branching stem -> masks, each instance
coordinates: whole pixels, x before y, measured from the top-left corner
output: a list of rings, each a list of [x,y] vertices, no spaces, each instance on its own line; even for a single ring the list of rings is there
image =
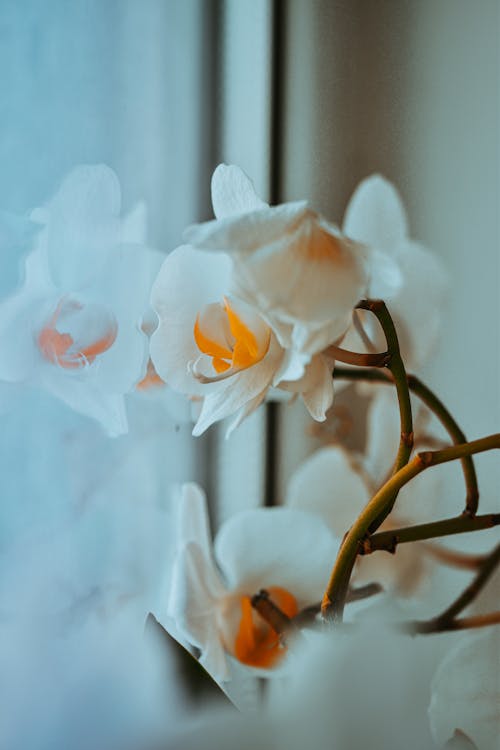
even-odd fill
[[[496,514],[487,514],[473,517],[463,514],[457,517],[434,522],[380,532],[366,538],[361,545],[360,554],[369,554],[378,550],[384,550],[394,553],[398,544],[425,540],[486,529],[500,524],[500,513]]]
[[[435,451],[419,452],[412,460],[393,475],[375,494],[358,517],[344,539],[339,551],[322,603],[322,613],[325,618],[338,622],[342,620],[343,611],[351,573],[363,540],[369,531],[374,521],[393,505],[393,499],[404,485],[427,468],[477,453],[500,448],[500,434],[495,434],[471,442],[450,447]]]
[[[410,391],[416,395],[434,414],[439,420],[454,444],[459,444],[467,442],[465,435],[456,421],[446,407],[430,388],[414,375],[408,374],[407,380]],[[465,512],[472,517],[477,512],[479,496],[477,479],[474,462],[471,456],[464,456],[461,461],[466,488],[466,499]],[[334,379],[345,379],[353,381],[359,380],[375,382],[379,384],[394,385],[394,381],[390,374],[380,369],[352,369],[336,367],[333,374]]]

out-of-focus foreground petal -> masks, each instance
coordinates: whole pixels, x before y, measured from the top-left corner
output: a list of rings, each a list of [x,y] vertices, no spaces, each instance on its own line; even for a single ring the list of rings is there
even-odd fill
[[[452,737],[457,729],[470,738],[478,750],[496,750],[500,736],[500,627],[490,627],[481,633],[469,633],[461,638],[447,654],[438,668],[432,683],[432,699],[430,704],[429,713],[433,734],[439,745],[444,745]]]

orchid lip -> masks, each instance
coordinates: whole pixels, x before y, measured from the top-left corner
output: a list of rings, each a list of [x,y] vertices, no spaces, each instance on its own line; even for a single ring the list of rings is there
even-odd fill
[[[101,355],[112,347],[118,334],[118,326],[113,314],[103,306],[96,304],[85,304],[77,300],[62,297],[49,319],[39,332],[37,338],[37,345],[44,359],[66,370],[79,370],[87,368]]]
[[[199,364],[203,357],[200,357],[196,360],[188,363],[188,372],[199,382],[203,384],[217,383],[227,379],[241,372],[246,368],[242,367],[238,368],[230,368],[227,370],[214,376],[207,376],[199,370]]]
[[[224,296],[223,303],[213,303],[207,306],[197,315],[193,329],[193,337],[199,351],[212,359],[212,365],[217,375],[205,375],[199,367],[201,357],[188,363],[188,372],[199,382],[204,384],[220,382],[260,362],[267,353],[270,345],[270,329],[262,319],[253,310],[247,309],[240,301],[236,307],[234,303]]]

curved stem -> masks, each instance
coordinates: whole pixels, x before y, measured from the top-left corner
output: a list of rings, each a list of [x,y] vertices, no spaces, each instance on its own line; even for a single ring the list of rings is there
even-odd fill
[[[463,432],[453,417],[440,400],[419,378],[414,375],[408,375],[408,383],[410,388],[420,399],[438,418],[446,429],[454,444],[465,443],[467,440]],[[479,493],[476,473],[474,463],[471,457],[468,456],[461,459],[466,488],[466,503],[465,512],[472,516],[476,514],[478,507]]]
[[[364,353],[353,352],[331,344],[324,352],[326,354],[336,360],[348,364],[363,367],[385,367],[389,360],[390,356],[388,352]]]
[[[322,603],[322,613],[324,617],[337,621],[341,621],[351,573],[363,539],[375,521],[391,508],[400,489],[413,478],[429,467],[488,450],[500,448],[500,434],[496,434],[468,443],[462,444],[436,451],[419,452],[412,460],[393,475],[378,491],[369,502],[356,520],[344,539],[339,551]]]
[[[493,573],[500,561],[500,545],[499,543],[486,558],[480,568],[477,574],[471,583],[453,603],[440,615],[435,619],[441,622],[446,622],[455,618],[462,610],[466,608],[477,595],[484,586]]]
[[[446,407],[430,388],[414,375],[408,374],[407,379],[408,385],[411,391],[433,412],[449,435],[454,444],[466,443],[466,438],[460,427]],[[477,478],[473,458],[465,455],[461,460],[466,488],[466,503],[465,512],[472,517],[477,512],[479,495]],[[353,370],[345,368],[336,367],[333,374],[333,378],[352,380],[370,381],[387,385],[394,384],[393,379],[383,371],[371,369],[359,369]]]
[[[403,361],[400,352],[398,337],[393,321],[385,304],[382,300],[363,300],[357,305],[358,309],[368,310],[376,316],[383,330],[386,339],[388,352],[390,356],[387,366],[395,383],[397,394],[400,416],[400,440],[397,454],[393,470],[393,475],[407,464],[413,448],[413,427],[411,403],[407,377]],[[397,496],[397,491],[392,499],[392,503],[388,503],[377,517],[373,519],[369,529],[370,534],[380,526],[391,511]]]
[[[485,558],[476,575],[472,581],[450,606],[439,615],[427,621],[405,623],[403,628],[409,632],[426,634],[466,628],[482,627],[489,625],[500,623],[500,612],[493,612],[488,614],[459,619],[457,617],[475,598],[491,577],[496,568],[500,563],[500,544],[498,544]]]
[[[430,634],[457,630],[478,628],[500,624],[500,610],[486,614],[451,620],[451,621],[441,624],[431,621],[410,623],[404,626],[404,630],[413,634]]]

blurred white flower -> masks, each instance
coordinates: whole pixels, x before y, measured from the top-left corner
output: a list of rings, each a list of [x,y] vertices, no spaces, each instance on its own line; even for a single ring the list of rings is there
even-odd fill
[[[332,361],[320,353],[306,365],[301,361],[294,365],[278,341],[272,329],[256,309],[229,293],[232,262],[226,254],[208,254],[189,246],[180,246],[165,259],[152,289],[151,302],[159,317],[159,326],[152,336],[150,348],[152,362],[159,376],[174,389],[191,397],[204,399],[193,434],[199,435],[215,422],[236,413],[236,418],[229,427],[228,434],[263,401],[272,385],[301,394],[314,419],[323,420],[333,398]]]
[[[201,651],[201,663],[217,681],[229,680],[229,655],[261,674],[267,674],[279,663],[286,652],[278,636],[252,607],[251,597],[263,589],[267,590],[275,604],[289,617],[293,617],[304,607],[318,602],[326,584],[330,567],[339,544],[323,523],[311,514],[283,508],[249,510],[236,514],[220,527],[212,548],[205,495],[196,484],[183,485],[180,512],[178,550],[173,570],[166,627]]]
[[[186,240],[200,249],[229,252],[234,263],[231,282],[233,292],[257,310],[273,330],[282,346],[307,362],[311,357],[342,337],[348,327],[352,310],[365,291],[367,281],[365,252],[360,246],[344,237],[338,228],[318,215],[303,201],[270,207],[257,196],[249,178],[236,166],[219,165],[212,178],[212,199],[216,220],[191,227],[185,232]],[[297,376],[284,375],[283,380],[296,380]]]
[[[154,479],[148,481],[143,459],[129,450],[117,467],[120,441],[107,441],[91,424],[95,451],[79,432],[79,443],[73,449],[87,460],[101,448],[100,467],[86,461],[88,493],[77,507],[69,493],[66,506],[52,520],[49,501],[44,504],[44,517],[32,521],[29,527],[3,543],[0,588],[0,656],[3,674],[0,689],[4,710],[0,726],[0,746],[18,750],[72,747],[81,750],[91,747],[121,747],[129,742],[134,746],[154,743],[159,730],[175,718],[175,695],[165,682],[163,651],[144,641],[144,622],[149,611],[159,603],[168,547],[169,517],[165,510],[157,506]],[[80,464],[75,454],[70,466],[74,474]],[[106,457],[109,476],[102,476]]]
[[[393,623],[404,617],[387,597],[380,605],[364,610],[358,622],[347,630],[311,633],[303,648],[291,654],[289,670],[282,684],[271,683],[269,712],[272,719],[278,747],[299,749],[310,746],[351,750],[368,747],[374,750],[429,750],[433,747],[426,711],[430,677],[433,664],[432,651],[427,642],[402,635],[395,631]]]
[[[374,175],[361,182],[353,194],[346,211],[343,226],[344,233],[356,241],[364,243],[370,248],[370,283],[367,296],[384,299],[395,320],[404,361],[408,369],[419,369],[434,351],[440,334],[447,282],[447,277],[443,266],[437,257],[421,245],[409,238],[406,214],[400,196],[392,184],[379,175]],[[364,327],[378,350],[383,350],[385,342],[378,324],[370,314],[360,312]],[[359,339],[352,329],[349,334],[348,345],[359,350]]]
[[[496,750],[500,736],[500,627],[491,627],[479,633],[469,633],[459,640],[447,654],[438,668],[432,683],[432,697],[429,709],[430,722],[435,740],[440,746],[445,744],[458,730],[471,740],[479,750]]]
[[[81,166],[73,170],[47,205],[33,212],[31,219],[39,225],[33,249],[26,260],[23,286],[0,305],[0,344],[3,354],[0,366],[0,379],[9,382],[31,383],[44,387],[77,411],[98,420],[110,434],[121,434],[127,429],[123,395],[132,389],[144,373],[147,341],[140,328],[140,320],[147,307],[153,262],[149,258],[147,249],[142,246],[144,217],[141,207],[124,219],[120,218],[120,187],[115,174],[106,166]]]

